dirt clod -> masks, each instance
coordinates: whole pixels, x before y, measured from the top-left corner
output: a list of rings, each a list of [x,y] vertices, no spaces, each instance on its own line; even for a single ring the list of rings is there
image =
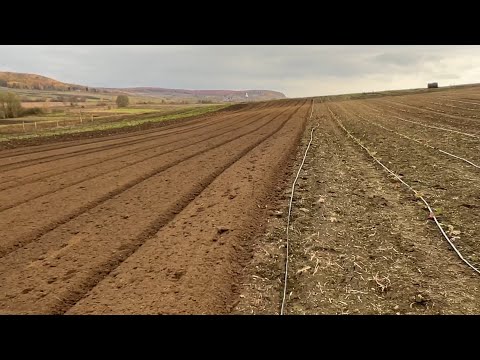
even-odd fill
[[[217,226],[217,232],[218,234],[222,234],[229,231],[230,229],[229,227],[223,226]]]

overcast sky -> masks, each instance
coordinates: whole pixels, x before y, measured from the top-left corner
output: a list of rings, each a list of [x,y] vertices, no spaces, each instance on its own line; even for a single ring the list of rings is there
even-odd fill
[[[331,45],[317,46],[211,46],[133,45],[81,46],[77,45],[19,46],[2,46],[0,48],[0,71],[8,71],[34,73],[54,78],[60,81],[96,87],[119,87],[150,86],[191,89],[267,89],[281,91],[289,97],[295,97],[425,87],[427,82],[438,81],[440,86],[445,85],[480,82],[480,46],[437,45],[433,46],[391,46],[369,45],[335,46]]]

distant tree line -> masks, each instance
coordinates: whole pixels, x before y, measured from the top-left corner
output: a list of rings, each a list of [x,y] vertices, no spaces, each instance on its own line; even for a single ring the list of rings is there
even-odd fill
[[[94,88],[85,87],[79,86],[73,86],[57,85],[45,83],[40,83],[36,82],[32,83],[27,83],[15,81],[8,81],[4,79],[0,79],[0,87],[5,87],[17,89],[39,90],[62,91],[79,91],[94,92],[98,92],[98,90]]]

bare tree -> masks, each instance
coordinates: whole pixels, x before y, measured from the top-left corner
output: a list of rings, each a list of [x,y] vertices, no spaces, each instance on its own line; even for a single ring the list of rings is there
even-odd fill
[[[0,93],[0,117],[5,118],[13,118],[17,117],[21,114],[22,108],[20,100],[16,94],[9,92],[5,93]]]

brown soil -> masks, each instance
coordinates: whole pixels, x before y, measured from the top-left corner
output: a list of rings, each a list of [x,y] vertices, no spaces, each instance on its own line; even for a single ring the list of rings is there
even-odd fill
[[[353,134],[383,162],[424,195],[439,213],[439,217],[459,248],[472,263],[479,265],[480,248],[478,244],[480,229],[480,193],[479,170],[426,147],[366,122],[356,115],[414,137],[478,161],[478,142],[452,135],[410,126],[387,116],[381,100],[316,104],[313,118],[308,127],[317,126],[313,143],[296,187],[292,214],[290,238],[290,261],[286,307],[286,314],[471,314],[480,312],[480,278],[457,257],[414,195],[391,177],[345,134],[327,109],[332,111]],[[233,311],[239,314],[279,314],[283,288],[286,216],[294,171],[290,180],[284,188],[284,195],[275,206],[279,211],[272,213],[265,232],[257,237],[253,258],[246,269],[239,303]],[[300,164],[309,136],[307,130],[296,163]],[[432,123],[429,117],[410,116],[417,121]],[[445,121],[437,116],[436,122]]]
[[[439,232],[422,203],[412,193],[381,168],[357,143],[347,137],[339,121],[388,167],[417,190],[431,203],[442,225],[463,255],[473,264],[480,268],[480,169],[444,152],[460,156],[480,166],[480,101],[474,90],[316,103],[311,120],[307,121],[312,105],[308,99],[296,99],[245,105],[209,115],[116,134],[85,134],[77,138],[16,144],[0,153],[0,313],[81,314],[278,314],[282,301],[285,258],[285,231],[291,186],[310,136],[310,129],[316,125],[314,139],[294,192],[290,234],[290,256],[285,314],[471,314],[480,312],[480,277],[460,260]],[[428,128],[423,124],[456,131]]]
[[[161,128],[109,137],[45,144],[0,152],[0,236],[0,312],[56,314],[69,313],[223,313],[229,312],[236,297],[238,275],[249,259],[253,235],[262,229],[262,217],[278,182],[284,174],[284,166],[289,160],[303,131],[310,104],[307,100],[285,100],[214,115],[209,118],[170,124]]]
[[[250,109],[254,104],[236,104],[224,109],[217,111],[213,114],[206,114],[187,117],[179,119],[172,119],[159,122],[148,122],[132,126],[99,130],[86,131],[77,133],[66,133],[47,136],[42,136],[24,139],[14,139],[0,142],[0,150],[9,149],[15,149],[21,147],[30,147],[56,143],[62,143],[68,141],[91,139],[94,141],[104,141],[97,138],[106,137],[112,138],[120,135],[134,133],[137,135],[142,132],[148,132],[155,129],[174,126],[174,127],[181,123],[185,123],[196,122],[204,119]],[[112,119],[101,122],[115,122],[127,119],[130,120],[136,120],[154,118],[160,115],[157,113],[151,113],[147,114],[127,115],[112,115]],[[3,120],[4,124],[10,124],[14,120]],[[30,151],[34,151],[38,148],[31,148]],[[63,143],[61,147],[66,147]],[[256,107],[260,108],[261,104]],[[2,120],[0,120],[0,124],[2,124]],[[40,146],[37,150],[41,150]],[[165,116],[165,113],[160,114]]]

